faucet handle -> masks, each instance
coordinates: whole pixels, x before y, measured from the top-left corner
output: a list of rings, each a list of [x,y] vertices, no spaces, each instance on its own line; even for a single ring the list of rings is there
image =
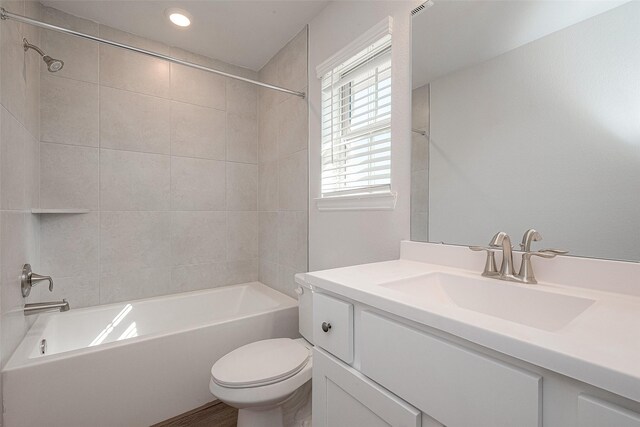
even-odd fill
[[[546,249],[543,249],[538,252],[551,253],[555,255],[564,255],[569,253],[569,251],[565,250],[556,249],[550,248]]]
[[[32,271],[30,264],[25,264],[22,271],[21,278],[21,289],[23,297],[27,297],[30,293],[32,287],[38,283],[45,280],[49,282],[49,291],[52,292],[53,290],[53,281],[51,276],[45,276],[34,273]]]
[[[482,276],[489,277],[494,277],[499,275],[495,259],[495,252],[501,250],[497,247],[489,246],[488,247],[482,246],[468,246],[473,251],[486,251],[487,255],[485,266],[483,271]]]
[[[534,252],[528,251],[522,253],[522,260],[520,270],[517,276],[518,279],[524,283],[531,284],[536,284],[537,281],[534,275],[533,268],[531,261],[531,256],[536,256],[548,259],[553,258],[559,255],[567,254],[568,251],[556,249],[545,249],[538,251]]]

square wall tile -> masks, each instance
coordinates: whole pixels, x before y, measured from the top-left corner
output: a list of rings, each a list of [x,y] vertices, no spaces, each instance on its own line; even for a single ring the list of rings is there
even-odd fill
[[[53,300],[59,300],[66,299],[72,309],[94,306],[100,304],[100,296],[99,277],[96,275],[85,275],[87,276],[69,277],[54,277],[54,288],[53,292],[49,292],[48,288],[45,286],[33,288],[30,295],[26,298],[26,302],[31,303]]]
[[[258,236],[259,246],[259,256],[261,260],[277,263],[278,261],[278,212],[259,212],[259,232]]]
[[[0,206],[2,210],[13,209],[25,209],[27,205],[25,188],[26,182],[25,178],[26,152],[29,136],[24,126],[17,121],[14,116],[7,111],[4,107],[0,107],[0,118],[1,122],[0,137]]]
[[[0,26],[0,54],[2,59],[0,62],[0,98],[2,105],[22,123],[24,123],[26,104],[26,85],[25,66],[26,62],[22,39],[22,24],[15,21],[8,20],[3,22],[4,25]],[[24,13],[24,3],[18,2],[13,2],[9,4],[3,3],[4,7],[19,14]]]
[[[278,281],[278,264],[273,262],[266,261],[260,258],[259,265],[259,281],[264,284],[272,288],[277,289]]]
[[[261,111],[258,118],[258,159],[260,163],[278,160],[278,111],[274,109]]]
[[[256,281],[258,280],[258,262],[257,258],[252,260],[248,260],[227,262],[226,266],[227,272],[227,285],[246,283]]]
[[[227,112],[237,114],[255,117],[257,117],[257,113],[258,87],[254,85],[241,81],[235,79],[227,78],[226,81],[227,107]]]
[[[99,149],[95,148],[47,143],[41,143],[40,150],[40,207],[45,208],[58,208],[98,209],[99,203]]]
[[[62,58],[65,64],[62,70],[57,72],[56,76],[89,82],[98,83],[99,77],[99,44],[94,42],[69,35],[47,30],[41,30],[41,43],[44,51],[49,52],[57,58]],[[43,7],[42,15],[45,22],[93,35],[99,36],[99,25],[95,22],[73,16],[53,8]],[[41,71],[47,73],[46,65],[40,61],[42,65]]]
[[[226,115],[224,111],[174,101],[171,105],[171,154],[175,156],[181,156],[220,160],[225,160],[226,152],[226,136],[227,132]]]
[[[282,52],[281,51],[273,57],[271,59],[259,72],[259,77],[260,81],[271,84],[282,86],[278,73],[278,62],[280,59]],[[263,103],[263,107],[269,109],[276,108],[288,95],[284,93],[265,88],[259,88],[259,97]]]
[[[105,86],[161,97],[168,98],[170,91],[170,64],[165,61],[149,57],[138,53],[104,45],[99,45],[100,65],[100,83]],[[106,26],[100,24],[99,31],[101,37],[137,47],[169,55],[170,50],[166,45]]]
[[[170,230],[171,216],[170,212],[101,212],[100,223],[100,245],[101,271],[103,275],[113,276],[117,274],[135,271],[145,268],[165,268],[171,264]]]
[[[280,105],[278,109],[278,155],[280,159],[301,150],[307,149],[308,145],[308,125],[307,100],[292,96]]]
[[[149,211],[170,210],[170,179],[171,175],[170,157],[164,155],[100,149],[100,205],[102,210],[145,210]]]
[[[85,275],[89,272],[95,273],[99,271],[99,259],[100,215],[99,211],[85,214],[49,214],[41,216],[40,235],[40,247],[41,269],[45,274],[50,275],[56,280],[60,277],[68,277]]]
[[[100,278],[100,304],[106,304],[164,295],[172,293],[171,280],[171,268],[161,267],[159,268],[138,268],[134,272],[104,271]]]
[[[0,214],[0,266],[1,278],[0,283],[14,287],[16,291],[12,296],[13,300],[0,298],[2,306],[14,305],[19,303],[17,294],[21,300],[20,289],[20,276],[22,268],[25,263],[36,263],[35,259],[29,259],[29,253],[27,239],[26,213],[16,211],[2,211]]]
[[[278,236],[279,264],[288,266],[301,271],[306,271],[307,267],[308,237],[308,225],[307,212],[278,212]]]
[[[279,203],[278,188],[278,177],[279,173],[278,168],[278,161],[272,161],[270,162],[260,163],[258,167],[258,210],[263,211],[277,211]],[[290,183],[286,183],[286,185],[290,185]]]
[[[226,206],[225,197],[225,180],[226,170],[225,163],[220,161],[178,157],[171,157],[171,205],[173,210],[225,210]]]
[[[210,264],[216,262],[224,262],[226,258],[227,247],[226,243],[227,227],[227,218],[226,212],[195,212],[181,211],[172,213],[171,236],[173,265],[200,264]]]
[[[258,254],[258,212],[228,212],[227,227],[227,261],[234,261],[247,260],[257,258]]]
[[[295,292],[296,287],[299,286],[295,282],[295,274],[302,272],[306,272],[308,270],[304,269],[304,270],[292,268],[286,265],[280,264],[278,266],[278,278],[276,288],[279,291],[295,299],[298,298]]]
[[[170,102],[164,99],[111,88],[102,87],[100,97],[100,148],[108,148],[153,153],[170,154]]]
[[[36,208],[40,206],[40,176],[41,172],[40,163],[40,142],[29,133],[26,135],[25,156],[25,171],[27,171],[25,175],[25,203],[27,208]]]
[[[282,50],[279,56],[278,67],[279,79],[281,84],[286,87],[294,90],[301,91],[307,87],[308,76],[307,71],[307,26],[296,35]]]
[[[308,162],[307,149],[296,153],[284,159],[279,161],[279,175],[278,182],[279,210],[295,210],[302,211],[308,209]]]
[[[25,97],[25,108],[24,125],[32,136],[39,140],[40,138],[40,104],[41,92],[40,88],[41,66],[44,63],[38,55],[30,55],[25,52],[24,61]],[[41,45],[40,40],[40,30],[33,26],[24,25],[23,28],[23,36],[32,42]],[[26,6],[27,12],[27,16],[38,16],[38,12],[40,7],[39,3],[33,2],[28,2]]]
[[[173,292],[185,292],[213,288],[227,285],[226,262],[219,263],[177,266],[172,269],[171,287]]]
[[[193,104],[222,110],[226,110],[226,99],[225,78],[214,74],[180,65],[176,64],[171,64],[171,99]]]
[[[100,45],[100,85],[169,99],[170,88],[170,64],[165,61],[110,46]]]
[[[228,133],[227,144],[227,160],[231,161],[249,163],[257,163],[258,158],[257,149],[257,120],[255,115],[227,113],[227,129]]]
[[[229,162],[227,165],[227,182],[226,189],[227,209],[238,211],[255,211],[257,208],[257,165],[240,163],[233,163]]]
[[[99,87],[95,84],[73,80],[42,74],[41,79],[41,128],[40,133],[41,141],[97,147],[99,143]]]

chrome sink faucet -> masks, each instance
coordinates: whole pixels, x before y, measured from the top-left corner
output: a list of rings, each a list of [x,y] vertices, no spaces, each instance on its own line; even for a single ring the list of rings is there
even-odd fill
[[[489,244],[490,247],[501,247],[503,256],[502,257],[502,264],[498,275],[501,280],[511,280],[515,278],[514,264],[511,240],[509,236],[504,232],[498,232],[492,239]]]
[[[567,251],[555,249],[546,249],[538,251],[531,251],[531,246],[532,242],[542,240],[542,236],[535,229],[529,229],[524,234],[520,246],[522,250],[522,255],[520,268],[518,274],[515,274],[512,246],[510,237],[504,232],[497,233],[491,240],[487,247],[477,246],[470,246],[471,251],[487,251],[487,260],[482,275],[486,277],[493,277],[503,280],[527,284],[537,284],[530,257],[536,256],[544,258],[553,258],[558,255],[562,255],[568,253]],[[501,250],[503,254],[501,267],[498,272],[495,261],[495,252]]]

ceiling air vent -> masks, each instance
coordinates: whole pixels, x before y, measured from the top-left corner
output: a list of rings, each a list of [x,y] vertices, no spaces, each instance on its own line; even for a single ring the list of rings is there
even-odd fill
[[[433,0],[428,0],[411,11],[411,16],[415,16],[421,13],[425,10],[430,7],[434,4]]]

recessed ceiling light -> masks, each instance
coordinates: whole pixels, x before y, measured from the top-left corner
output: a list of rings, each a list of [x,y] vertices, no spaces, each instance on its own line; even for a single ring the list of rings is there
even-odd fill
[[[191,23],[191,15],[187,12],[181,9],[175,8],[170,8],[165,11],[165,14],[172,23],[180,27],[188,27]]]

